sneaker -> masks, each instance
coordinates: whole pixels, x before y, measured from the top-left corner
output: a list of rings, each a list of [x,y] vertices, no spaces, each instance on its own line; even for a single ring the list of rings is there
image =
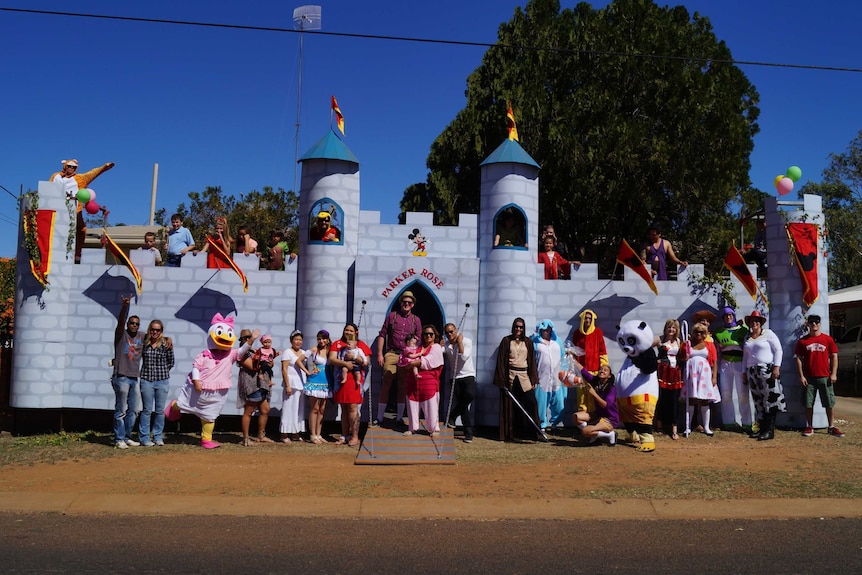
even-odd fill
[[[802,433],[802,436],[806,437],[810,437],[814,434],[814,430],[811,426],[807,426]]]
[[[137,447],[141,445],[141,443],[133,440],[131,439],[126,439],[125,442],[128,446],[133,447]]]
[[[827,433],[832,436],[837,437],[844,437],[845,434],[838,429],[838,428],[833,426],[828,429]]]
[[[473,441],[473,437],[471,436],[465,436],[463,440],[464,443],[472,443]]]
[[[143,442],[141,445],[144,447],[151,447],[155,446],[155,443],[153,442]]]
[[[128,449],[128,446],[126,442],[122,440],[115,442],[115,448],[122,449]]]
[[[160,446],[161,447],[165,445],[164,441],[162,440],[156,440],[155,443],[156,446]]]
[[[377,419],[373,419],[370,424],[370,428],[371,427],[375,428],[380,426],[380,424],[378,420]]]

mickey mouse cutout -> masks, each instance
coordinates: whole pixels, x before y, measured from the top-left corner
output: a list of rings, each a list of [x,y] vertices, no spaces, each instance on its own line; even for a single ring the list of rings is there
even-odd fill
[[[411,234],[408,235],[409,245],[411,247],[413,256],[426,256],[426,246],[432,242],[423,236],[418,228],[414,228]]]

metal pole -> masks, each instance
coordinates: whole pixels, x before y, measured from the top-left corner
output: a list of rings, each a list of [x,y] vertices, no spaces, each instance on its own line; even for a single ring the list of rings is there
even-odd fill
[[[150,226],[154,225],[154,218],[156,207],[156,195],[157,191],[158,171],[159,163],[154,163],[152,184],[151,197],[150,215],[149,224]]]

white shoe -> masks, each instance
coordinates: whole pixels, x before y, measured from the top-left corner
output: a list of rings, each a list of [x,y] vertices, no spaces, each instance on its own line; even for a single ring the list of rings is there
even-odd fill
[[[155,441],[155,445],[158,446],[165,446],[164,441],[160,440],[156,440],[158,441]]]
[[[132,447],[137,447],[141,445],[141,443],[133,440],[131,439],[126,439],[125,442],[126,445]]]
[[[144,447],[154,447],[156,443],[152,442],[145,442],[141,444]]]
[[[128,446],[126,442],[122,440],[115,442],[115,448],[122,449],[128,449]]]

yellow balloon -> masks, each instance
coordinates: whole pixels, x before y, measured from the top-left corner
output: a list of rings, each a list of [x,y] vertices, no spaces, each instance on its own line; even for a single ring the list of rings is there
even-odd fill
[[[784,174],[780,174],[776,176],[774,180],[774,185],[777,189],[781,179],[785,177],[785,175]]]

